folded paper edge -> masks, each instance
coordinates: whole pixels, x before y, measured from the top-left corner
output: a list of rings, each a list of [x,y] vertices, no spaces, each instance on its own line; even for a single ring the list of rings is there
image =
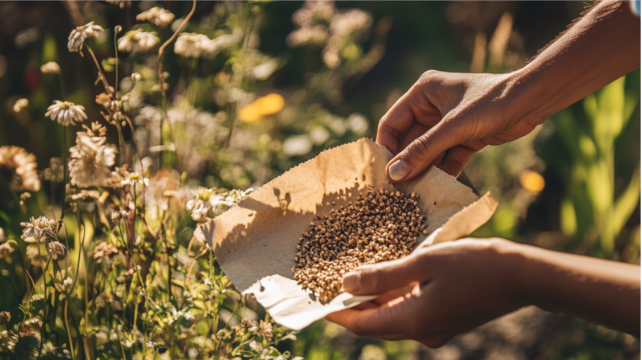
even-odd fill
[[[476,201],[466,207],[455,214],[442,226],[440,231],[435,235],[434,239],[430,245],[448,241],[456,240],[469,235],[488,221],[494,213],[498,205],[498,201],[491,192],[487,192]]]

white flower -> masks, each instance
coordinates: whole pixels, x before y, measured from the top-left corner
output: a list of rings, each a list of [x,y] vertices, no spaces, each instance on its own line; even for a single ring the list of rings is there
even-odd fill
[[[73,280],[69,277],[67,277],[63,282],[63,283],[65,286],[69,286],[73,284]]]
[[[24,98],[18,99],[15,103],[13,107],[13,111],[16,113],[18,113],[22,111],[23,109],[27,107],[29,103],[28,99]]]
[[[200,57],[206,54],[216,53],[222,49],[233,45],[239,42],[243,36],[243,31],[239,29],[235,29],[232,34],[222,35],[214,39],[209,39],[206,35],[193,33],[181,33],[175,43],[175,53],[187,57]]]
[[[211,41],[206,35],[193,33],[181,33],[178,37],[175,44],[175,53],[181,55],[185,57],[201,57],[203,54],[208,53],[208,49],[211,47],[209,43]]]
[[[292,15],[292,22],[301,27],[308,26],[320,21],[329,21],[335,12],[334,1],[306,1],[303,6]]]
[[[137,183],[142,184],[146,186],[149,186],[149,179],[141,176],[135,173],[130,173],[128,177],[128,178],[125,179],[120,181],[120,185],[129,185],[131,186],[136,184]]]
[[[137,82],[141,80],[141,76],[140,74],[135,72],[136,73],[132,73],[131,76],[132,81]]]
[[[27,190],[30,191],[38,191],[40,188],[40,181],[38,176],[36,159],[35,155],[28,153],[24,148],[13,146],[0,146],[0,169],[6,169],[10,171],[12,176],[10,187],[15,191]]]
[[[255,67],[252,71],[252,73],[256,79],[261,80],[265,80],[274,73],[274,71],[278,68],[279,64],[278,60],[273,59],[265,63]]]
[[[92,136],[83,132],[77,132],[76,146],[70,148],[69,172],[71,179],[71,184],[81,187],[98,186],[105,186],[108,182],[110,178],[111,172],[109,168],[114,165],[116,151],[113,146],[105,145],[106,138],[101,136]]]
[[[102,32],[104,30],[101,26],[95,25],[93,21],[81,26],[79,26],[71,32],[68,38],[68,50],[71,52],[77,52],[81,50],[86,40],[97,36],[98,32]]]
[[[47,74],[59,74],[61,70],[59,66],[56,62],[49,62],[47,63],[42,65],[40,69],[42,73]]]
[[[22,222],[20,225],[24,227],[21,237],[25,242],[30,243],[41,243],[45,241],[46,237],[46,233],[50,233],[56,235],[53,233],[56,222],[57,221],[48,219],[47,217],[42,216],[38,218],[31,217],[30,222]]]
[[[208,221],[213,217],[247,197],[254,189],[250,188],[244,191],[240,190],[234,190],[218,194],[214,194],[216,189],[199,188],[197,192],[197,197],[187,202],[186,208],[191,214],[192,219],[196,221],[200,224]]]
[[[315,26],[303,27],[294,31],[287,36],[286,41],[289,46],[294,48],[302,45],[309,44],[315,44],[319,45],[324,43],[328,37],[328,32],[326,27],[319,25]]]
[[[129,31],[122,37],[118,41],[118,50],[124,52],[129,52],[134,53],[147,51],[153,48],[159,41],[154,32],[145,32],[140,29]]]
[[[75,121],[80,122],[88,118],[84,112],[84,107],[80,105],[76,105],[70,102],[64,101],[55,100],[53,105],[49,106],[45,115],[47,117],[51,117],[52,120],[57,120],[62,126],[75,125]]]
[[[174,19],[175,15],[169,11],[158,7],[154,7],[150,9],[141,13],[136,16],[136,20],[141,21],[145,21],[150,22],[155,25],[160,27],[164,27],[171,23]]]

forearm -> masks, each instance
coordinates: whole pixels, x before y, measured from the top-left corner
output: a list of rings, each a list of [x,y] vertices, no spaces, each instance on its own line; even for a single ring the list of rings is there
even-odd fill
[[[549,311],[564,313],[583,318],[619,330],[638,335],[640,330],[640,267],[635,265],[551,251],[525,245],[515,245],[513,254],[517,254],[519,271],[516,271],[516,280],[520,287],[526,303],[532,304]]]
[[[528,113],[525,117],[530,117],[540,123],[555,113],[587,96],[620,77],[640,67],[640,18],[631,13],[628,2],[602,1],[525,67],[513,73],[512,79],[513,85],[512,91],[528,101]]]

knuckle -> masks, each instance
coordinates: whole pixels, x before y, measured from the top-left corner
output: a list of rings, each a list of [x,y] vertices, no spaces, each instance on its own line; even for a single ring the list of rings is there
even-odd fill
[[[408,155],[412,157],[416,157],[420,159],[423,159],[427,161],[432,159],[429,158],[432,151],[432,147],[430,142],[424,134],[413,141],[407,148]]]
[[[420,77],[418,81],[418,83],[424,84],[428,84],[434,81],[439,77],[440,71],[434,70],[431,69],[424,72]]]

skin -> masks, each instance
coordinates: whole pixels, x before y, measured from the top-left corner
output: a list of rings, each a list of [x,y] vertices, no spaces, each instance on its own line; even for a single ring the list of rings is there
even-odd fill
[[[463,239],[424,248],[405,258],[363,267],[343,278],[346,291],[356,295],[380,295],[373,301],[329,315],[327,319],[348,328],[356,334],[374,336],[387,340],[413,339],[433,348],[441,346],[457,335],[471,330],[489,321],[528,305],[534,305],[546,310],[574,315],[639,337],[640,301],[640,266],[545,250],[500,239]]]
[[[390,162],[387,169],[390,180],[394,182],[406,181],[415,177],[433,164],[452,175],[458,175],[475,153],[488,145],[499,145],[525,136],[552,115],[640,66],[640,18],[631,13],[628,2],[599,2],[598,4],[563,35],[527,65],[519,70],[505,74],[470,74],[427,71],[389,110],[381,119],[378,127],[377,142],[396,155]]]
[[[640,332],[640,266],[544,250],[499,239],[465,239],[421,249],[407,258],[360,268],[343,276],[344,289],[356,295],[380,295],[373,301],[329,315],[327,319],[348,328],[358,335],[369,335],[388,340],[414,339],[430,347],[439,347],[455,336],[527,305],[534,305],[549,311],[569,314],[638,336]],[[601,1],[523,69],[506,74],[462,74],[428,71],[397,101],[380,122],[376,141],[396,155],[388,165],[387,174],[392,182],[411,180],[433,164],[452,175],[459,174],[474,154],[488,145],[499,145],[525,136],[552,115],[640,66],[640,18],[631,13],[628,2]]]

